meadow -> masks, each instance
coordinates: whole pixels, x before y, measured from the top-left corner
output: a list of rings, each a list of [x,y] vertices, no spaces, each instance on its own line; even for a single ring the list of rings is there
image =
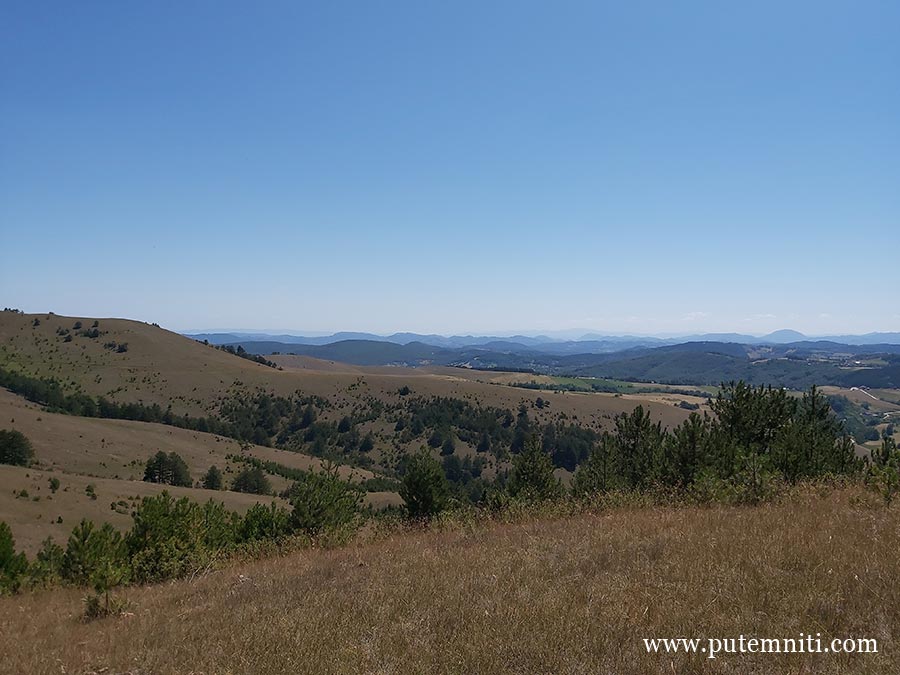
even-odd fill
[[[649,503],[596,504],[589,508],[525,511],[499,519],[455,518],[427,529],[396,527],[364,531],[348,545],[331,549],[314,548],[279,557],[234,564],[197,578],[120,591],[128,606],[121,614],[85,624],[81,589],[59,589],[0,599],[0,648],[3,672],[256,673],[299,672],[336,673],[773,673],[896,673],[900,665],[895,636],[900,625],[900,559],[895,555],[900,513],[861,489],[805,486],[755,507],[662,505]],[[877,639],[878,654],[721,654],[714,661],[701,654],[647,654],[643,637],[795,637],[801,632]]]

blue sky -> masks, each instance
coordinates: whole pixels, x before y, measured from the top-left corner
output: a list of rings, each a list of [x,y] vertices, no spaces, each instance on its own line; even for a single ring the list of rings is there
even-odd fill
[[[137,318],[173,328],[412,331],[449,333],[571,330],[648,333],[720,330],[761,333],[786,326],[814,334],[900,329],[900,4],[893,2],[417,2],[120,3],[116,2],[4,2],[0,8],[0,303],[30,311]]]

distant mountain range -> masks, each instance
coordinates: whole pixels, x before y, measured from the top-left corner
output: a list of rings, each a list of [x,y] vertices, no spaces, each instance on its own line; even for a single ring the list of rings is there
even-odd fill
[[[528,339],[529,344],[519,342],[520,336],[512,338],[441,338],[445,341],[477,342],[455,346],[429,344],[423,341],[395,342],[388,338],[331,340],[348,334],[315,338],[320,344],[263,340],[255,333],[251,339],[240,339],[240,334],[205,334],[192,337],[241,347],[249,353],[258,355],[293,354],[365,366],[386,365],[418,367],[438,365],[487,370],[522,371],[543,374],[615,379],[666,384],[716,385],[724,381],[741,379],[751,383],[802,389],[812,385],[861,386],[884,388],[900,388],[900,343],[850,344],[846,342],[806,339],[783,343],[775,341],[804,336],[792,331],[780,331],[763,338],[735,335],[703,336],[737,338],[752,342],[699,340],[669,344],[657,337],[648,345],[643,338],[597,336],[598,340],[541,342],[536,338]],[[855,336],[860,340],[874,336]],[[882,339],[892,334],[879,334]]]
[[[384,336],[362,332],[341,332],[326,336],[304,336],[300,335],[236,332],[208,333],[185,333],[188,337],[218,345],[235,344],[249,342],[300,345],[324,345],[357,340],[405,345],[417,343],[450,349],[491,345],[514,345],[518,348],[530,348],[543,353],[562,354],[593,353],[610,353],[638,347],[653,347],[668,346],[692,342],[714,342],[748,344],[752,345],[783,344],[812,341],[855,345],[900,344],[900,333],[894,332],[809,337],[797,331],[784,329],[762,336],[733,333],[702,334],[663,338],[648,336],[586,334],[575,340],[565,340],[544,335],[532,336],[518,335],[501,337],[497,336],[448,336],[403,332]]]

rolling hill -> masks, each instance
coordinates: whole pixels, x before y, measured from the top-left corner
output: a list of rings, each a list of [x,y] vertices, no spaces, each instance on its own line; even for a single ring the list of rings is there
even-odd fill
[[[423,447],[438,426],[427,426],[416,434],[399,430],[398,419],[407,420],[431,400],[455,400],[461,416],[448,428],[455,441],[453,454],[462,460],[483,462],[483,477],[490,478],[509,465],[501,454],[478,457],[479,436],[465,426],[471,415],[486,410],[492,415],[512,414],[524,404],[535,424],[570,421],[598,431],[612,427],[614,415],[631,411],[639,402],[668,427],[687,417],[677,398],[533,392],[500,385],[471,371],[451,368],[421,369],[351,366],[299,356],[276,356],[277,368],[263,365],[146,323],[116,319],[4,313],[0,314],[0,370],[36,383],[52,381],[64,397],[88,399],[96,409],[90,416],[63,413],[38,397],[34,401],[0,388],[0,428],[21,430],[34,446],[36,463],[31,469],[5,468],[3,483],[7,488],[0,500],[0,520],[11,522],[16,538],[30,552],[46,537],[65,537],[74,521],[84,515],[121,525],[129,507],[135,497],[165,488],[142,483],[144,462],[156,452],[177,452],[186,462],[194,482],[213,464],[225,472],[226,482],[251,460],[264,462],[276,492],[288,487],[290,472],[320,467],[324,457],[344,465],[340,470],[344,477],[367,486],[366,500],[377,509],[400,501],[390,482],[399,455]],[[184,487],[180,492],[201,501],[214,497],[239,510],[257,501],[256,497]],[[388,345],[389,349],[417,349],[422,356],[441,350],[422,344],[409,346]],[[49,476],[59,476],[65,493],[48,494]],[[306,408],[313,410],[309,427],[297,421]],[[345,418],[352,421],[348,432],[337,431]],[[84,491],[89,483],[95,485],[96,500]],[[349,343],[361,355],[368,343]],[[366,438],[372,447],[360,451]]]

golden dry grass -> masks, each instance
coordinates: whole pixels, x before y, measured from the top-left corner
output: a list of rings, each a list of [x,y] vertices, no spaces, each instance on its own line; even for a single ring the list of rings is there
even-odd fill
[[[807,490],[776,503],[757,507],[622,508],[561,518],[395,534],[333,550],[312,550],[280,558],[230,567],[196,580],[126,590],[132,613],[87,624],[80,622],[82,592],[70,588],[0,600],[0,649],[3,672],[280,673],[696,673],[900,673],[895,635],[900,625],[900,560],[897,555],[900,510],[854,504],[858,489],[821,492]],[[700,656],[647,656],[643,637],[795,637],[800,633],[877,638],[879,655],[722,655],[713,662]]]

